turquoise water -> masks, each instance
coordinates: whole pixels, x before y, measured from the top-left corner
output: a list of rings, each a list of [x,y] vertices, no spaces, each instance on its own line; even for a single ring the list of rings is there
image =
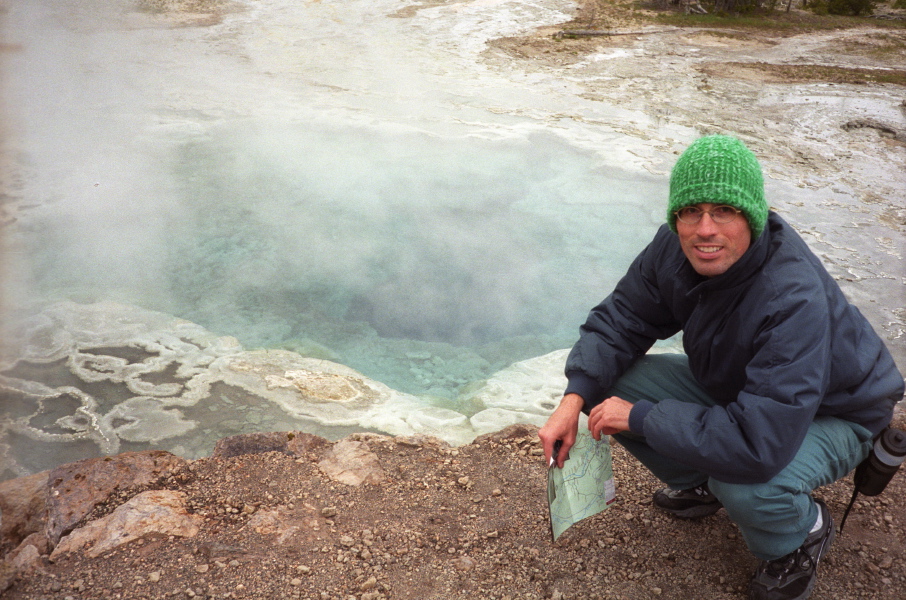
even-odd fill
[[[571,346],[588,309],[605,295],[661,222],[666,177],[649,169],[666,146],[637,141],[595,123],[605,116],[627,124],[643,116],[574,97],[568,85],[537,75],[489,68],[482,59],[486,40],[569,19],[568,2],[501,2],[411,7],[395,2],[302,3],[283,1],[232,4],[228,12],[198,15],[199,3],[168,2],[169,13],[146,4],[64,0],[11,6],[4,24],[3,39],[18,51],[3,55],[4,101],[9,108],[11,177],[4,206],[4,346],[0,375],[5,411],[0,419],[0,464],[6,476],[31,472],[75,457],[154,447],[190,456],[205,454],[219,437],[239,432],[298,428],[333,437],[357,430],[436,433],[458,443],[496,424],[543,418],[558,391],[562,356],[498,376],[513,364]],[[370,402],[313,404],[282,394],[287,375],[333,368],[304,360],[325,360],[357,370]],[[223,362],[238,355],[262,380],[245,380]],[[274,355],[246,354],[259,349],[278,351],[283,371],[270,371]]]

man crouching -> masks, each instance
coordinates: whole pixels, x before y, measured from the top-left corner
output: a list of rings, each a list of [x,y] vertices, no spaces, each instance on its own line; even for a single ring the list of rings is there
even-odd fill
[[[556,462],[561,466],[576,438],[580,411],[586,411],[592,436],[611,435],[669,487],[654,494],[654,505],[681,518],[702,518],[724,508],[739,528],[749,549],[761,561],[749,585],[751,600],[806,599],[814,588],[818,563],[829,549],[835,530],[828,506],[812,497],[813,490],[844,477],[867,456],[874,437],[890,423],[895,403],[903,398],[904,382],[883,342],[791,226],[767,207],[760,164],[739,139],[709,135],[694,142],[680,157],[671,173],[667,220],[608,297],[591,311],[565,364],[568,383],[562,402],[539,432],[548,461],[557,440],[563,443]],[[646,354],[655,341],[681,332],[685,354]]]

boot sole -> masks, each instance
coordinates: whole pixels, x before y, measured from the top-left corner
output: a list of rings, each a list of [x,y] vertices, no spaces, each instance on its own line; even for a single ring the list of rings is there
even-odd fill
[[[705,504],[694,506],[684,509],[679,510],[675,509],[670,509],[658,506],[658,508],[675,516],[682,519],[693,520],[703,518],[711,515],[719,511],[722,507],[722,503],[716,502],[715,503]]]

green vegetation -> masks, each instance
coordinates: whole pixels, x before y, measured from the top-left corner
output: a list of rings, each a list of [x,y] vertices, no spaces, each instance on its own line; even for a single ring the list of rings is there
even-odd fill
[[[862,17],[849,17],[830,14],[807,13],[803,12],[787,13],[780,11],[749,13],[736,15],[718,14],[685,14],[678,12],[659,13],[655,18],[660,23],[684,27],[727,27],[795,33],[810,31],[842,29],[863,25],[881,28],[906,29],[906,20],[899,21],[870,19]]]
[[[873,0],[814,0],[808,5],[811,10],[817,14],[845,15],[850,16],[864,16],[871,15],[874,11],[876,4]]]
[[[739,70],[757,70],[786,82],[800,81],[804,82],[819,81],[846,84],[864,84],[885,83],[906,86],[906,70],[887,70],[841,67],[817,65],[782,65],[763,63],[726,63],[726,66],[735,68]]]
[[[571,25],[573,29],[600,30],[623,26],[630,22],[641,23],[650,22],[677,27],[730,28],[788,35],[811,31],[832,30],[866,26],[896,30],[906,29],[906,19],[871,19],[869,7],[889,5],[895,8],[906,8],[906,0],[803,0],[806,6],[800,7],[799,0],[586,0],[579,2],[579,10]],[[795,7],[790,2],[797,2]]]
[[[906,36],[889,33],[878,33],[871,36],[867,36],[856,41],[845,41],[840,45],[841,50],[853,54],[861,54],[882,59],[889,59],[899,57],[906,59]]]
[[[874,8],[881,3],[876,0],[807,0],[805,10],[788,10],[788,0],[773,0],[760,4],[754,0],[702,0],[701,5],[708,14],[686,13],[680,5],[670,0],[656,0],[640,4],[644,8],[656,12],[655,20],[660,23],[683,27],[727,27],[795,33],[806,31],[829,30],[867,25],[874,27],[896,29],[906,29],[906,19],[886,20],[868,18]],[[895,0],[894,7],[902,3],[906,9],[906,0]]]

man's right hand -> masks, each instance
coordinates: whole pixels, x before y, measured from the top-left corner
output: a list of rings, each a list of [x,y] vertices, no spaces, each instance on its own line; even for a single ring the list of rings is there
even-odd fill
[[[562,444],[557,456],[556,466],[560,469],[568,458],[570,448],[574,445],[577,436],[579,416],[584,403],[582,398],[576,394],[566,394],[557,409],[553,412],[544,426],[539,430],[538,435],[542,442],[546,460],[549,465],[555,444],[559,439]]]

